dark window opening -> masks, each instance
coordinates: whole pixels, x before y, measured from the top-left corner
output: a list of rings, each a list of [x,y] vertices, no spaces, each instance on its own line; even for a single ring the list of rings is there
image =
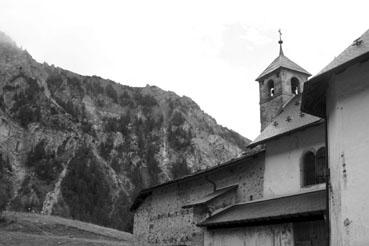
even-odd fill
[[[297,78],[293,77],[291,80],[291,90],[292,94],[298,95],[300,92],[299,80]]]
[[[304,182],[304,186],[312,185],[315,184],[315,157],[314,153],[310,152],[305,153],[304,157],[303,158],[303,172]]]
[[[294,238],[295,246],[323,246],[328,245],[328,238],[327,227],[324,221],[325,220],[317,220],[315,221],[299,222],[293,223]]]
[[[268,92],[270,97],[273,97],[275,95],[275,91],[274,82],[273,80],[269,80],[268,83]]]
[[[303,186],[307,186],[317,184],[324,183],[325,181],[325,171],[327,166],[325,148],[323,147],[316,152],[316,156],[313,152],[310,151],[304,154],[302,162],[303,184]]]
[[[318,150],[316,156],[316,182],[319,183],[323,183],[325,182],[325,178],[326,160],[326,151],[324,147]]]

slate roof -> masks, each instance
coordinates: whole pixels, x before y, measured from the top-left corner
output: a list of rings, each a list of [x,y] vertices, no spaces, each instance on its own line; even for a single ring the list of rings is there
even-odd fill
[[[233,185],[231,186],[219,189],[211,193],[200,199],[196,201],[185,205],[183,208],[189,208],[195,206],[202,205],[207,203],[218,197],[235,190],[238,188],[238,185]]]
[[[325,117],[325,93],[327,86],[328,81],[331,75],[340,72],[344,70],[348,67],[358,62],[364,61],[369,59],[369,29],[363,35],[353,41],[353,43],[349,46],[339,55],[316,75],[307,81],[304,85],[304,91],[302,103],[302,110],[307,113],[316,115],[321,117]]]
[[[264,199],[233,205],[215,214],[199,224],[199,226],[212,227],[232,226],[241,225],[250,225],[260,223],[264,224],[273,223],[284,221],[292,221],[301,218],[310,218],[313,216],[317,216],[322,219],[327,207],[326,202],[326,193],[325,189],[318,189],[320,190],[315,190],[291,195],[278,197],[270,199]]]
[[[277,70],[277,69],[284,68],[300,72],[307,75],[311,76],[311,74],[303,68],[291,60],[282,53],[284,52],[281,52],[279,56],[260,74],[256,80],[257,81],[261,80],[263,78],[267,75]]]
[[[195,178],[203,176],[210,175],[215,172],[234,166],[245,163],[243,162],[246,161],[265,151],[265,148],[262,146],[258,146],[257,148],[249,149],[239,157],[231,159],[230,160],[215,166],[211,167],[207,169],[196,172],[176,179],[154,186],[141,190],[134,200],[132,205],[130,209],[132,211],[136,210],[147,197],[151,195],[153,190],[169,185],[174,184],[181,182],[187,182]]]
[[[323,121],[322,119],[308,114],[302,113],[300,109],[301,103],[301,94],[293,97],[287,104],[282,107],[282,109],[273,120],[261,133],[248,147],[252,147],[263,143],[276,137],[290,133],[313,125],[322,123]]]
[[[317,77],[320,76],[320,75],[330,71],[339,66],[347,62],[368,52],[369,52],[369,30],[367,30],[362,36],[353,41],[353,43],[344,50],[344,51],[325,67],[316,75],[313,77]]]

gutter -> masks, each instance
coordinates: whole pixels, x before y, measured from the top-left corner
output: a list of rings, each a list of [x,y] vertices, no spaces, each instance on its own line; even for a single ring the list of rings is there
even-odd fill
[[[330,177],[329,158],[328,154],[329,154],[328,148],[329,144],[328,137],[328,119],[326,116],[325,125],[325,141],[326,169],[325,178],[327,179],[325,180],[326,186],[326,204],[325,218],[328,235],[328,245],[330,245],[331,237],[330,215],[330,188],[331,186],[330,181]]]

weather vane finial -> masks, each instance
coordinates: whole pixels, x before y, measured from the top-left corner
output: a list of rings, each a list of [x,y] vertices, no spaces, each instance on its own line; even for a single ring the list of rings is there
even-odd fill
[[[278,42],[280,46],[280,55],[285,55],[283,54],[282,43],[283,45],[282,34],[281,29],[278,30],[279,34],[279,38],[280,38]]]

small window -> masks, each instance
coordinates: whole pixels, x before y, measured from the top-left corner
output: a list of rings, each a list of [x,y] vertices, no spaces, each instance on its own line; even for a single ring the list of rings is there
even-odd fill
[[[275,95],[275,91],[274,82],[273,80],[269,80],[268,83],[268,93],[270,97],[273,97]]]
[[[326,151],[324,147],[322,147],[317,151],[316,158],[316,182],[319,183],[323,183],[325,182],[325,178],[326,160]]]
[[[310,151],[306,153],[305,154],[303,158],[303,182],[304,186],[312,185],[315,184],[315,156],[313,152]]]
[[[326,159],[326,152],[324,147],[322,147],[315,154],[311,151],[305,153],[302,160],[302,170],[303,186],[307,186],[317,184],[324,183],[325,181],[325,171],[327,166]]]
[[[299,80],[295,77],[294,76],[291,80],[291,90],[292,94],[298,95],[300,92]]]

